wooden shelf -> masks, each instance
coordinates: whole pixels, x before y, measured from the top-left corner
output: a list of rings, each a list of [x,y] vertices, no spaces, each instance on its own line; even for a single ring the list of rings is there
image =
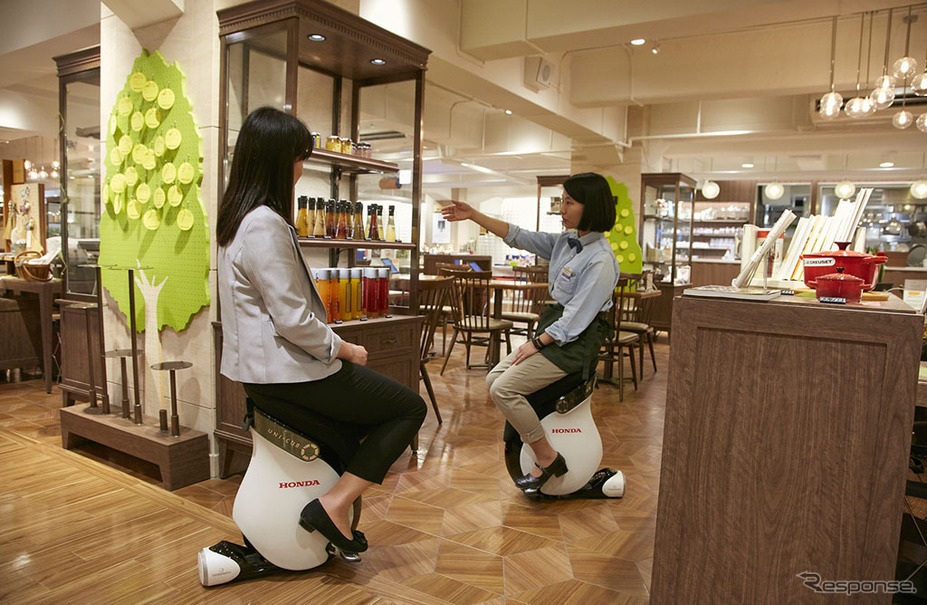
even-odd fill
[[[334,239],[317,238],[298,238],[299,245],[306,248],[345,249],[406,249],[410,250],[416,248],[416,244],[409,242],[393,242],[362,240]]]
[[[315,148],[309,158],[305,160],[304,165],[309,164],[335,166],[346,172],[357,174],[373,173],[388,174],[395,174],[399,172],[399,168],[397,164],[359,156],[331,151],[321,148]]]

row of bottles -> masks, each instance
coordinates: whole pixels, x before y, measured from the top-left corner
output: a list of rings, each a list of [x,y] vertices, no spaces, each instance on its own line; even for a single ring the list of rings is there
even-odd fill
[[[356,268],[321,268],[312,270],[313,277],[324,305],[329,323],[339,323],[350,320],[364,320],[374,317],[389,317],[389,268],[354,267]]]
[[[349,201],[299,196],[297,203],[298,208],[295,227],[299,237],[316,238],[362,240],[394,242],[398,241],[396,237],[394,206],[389,206],[387,224],[383,226],[383,206],[369,203],[366,225],[363,219],[363,207],[361,201],[353,202]]]

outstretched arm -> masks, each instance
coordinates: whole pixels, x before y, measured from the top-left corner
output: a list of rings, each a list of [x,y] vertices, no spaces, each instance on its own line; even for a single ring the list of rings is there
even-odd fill
[[[476,210],[466,203],[452,200],[452,204],[441,209],[441,213],[446,220],[453,222],[465,220],[471,220],[499,237],[505,237],[509,231],[508,223],[488,216]]]

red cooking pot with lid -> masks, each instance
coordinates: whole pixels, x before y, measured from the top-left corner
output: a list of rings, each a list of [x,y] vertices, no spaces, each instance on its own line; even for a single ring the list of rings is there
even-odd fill
[[[834,299],[842,299],[848,302],[860,302],[864,284],[863,280],[857,276],[846,274],[843,267],[838,267],[835,273],[832,273],[818,277],[816,281],[816,296],[819,300],[823,298]]]
[[[844,268],[846,274],[858,277],[863,280],[862,291],[869,291],[875,286],[879,265],[886,262],[887,258],[881,255],[874,255],[848,250],[849,242],[838,242],[837,246],[841,249],[805,254],[801,256],[803,264],[805,284],[809,287],[816,288],[816,280],[820,277],[828,274],[832,274],[840,267]]]

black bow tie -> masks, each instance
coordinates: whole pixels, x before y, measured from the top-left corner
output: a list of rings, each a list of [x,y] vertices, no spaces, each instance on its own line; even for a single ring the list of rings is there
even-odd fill
[[[567,241],[569,246],[575,249],[577,254],[581,252],[583,248],[583,244],[577,239],[572,238],[568,238]]]

